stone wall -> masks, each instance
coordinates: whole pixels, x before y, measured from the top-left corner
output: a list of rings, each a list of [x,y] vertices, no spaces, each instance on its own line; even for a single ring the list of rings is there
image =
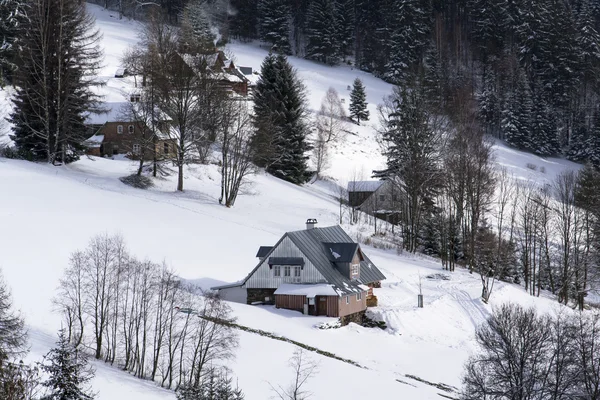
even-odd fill
[[[268,304],[275,305],[275,298],[274,293],[276,289],[255,289],[247,288],[247,304],[251,304],[259,302],[264,304]],[[268,297],[270,301],[264,301]]]
[[[365,310],[359,312],[347,315],[340,318],[340,319],[342,326],[344,326],[352,322],[357,324],[362,325],[365,314]]]

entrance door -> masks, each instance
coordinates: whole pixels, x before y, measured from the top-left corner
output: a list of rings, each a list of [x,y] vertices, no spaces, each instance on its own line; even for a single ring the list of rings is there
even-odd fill
[[[319,296],[321,297],[318,297],[318,315],[322,315],[326,316],[327,314],[327,297],[323,296]]]

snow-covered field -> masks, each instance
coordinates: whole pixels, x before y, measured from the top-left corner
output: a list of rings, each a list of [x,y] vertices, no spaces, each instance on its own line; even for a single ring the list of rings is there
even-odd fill
[[[261,173],[254,178],[232,210],[218,205],[220,175],[216,166],[190,166],[185,173],[185,193],[175,193],[175,175],[156,181],[156,187],[144,192],[124,185],[117,179],[132,172],[135,167],[130,161],[86,158],[63,168],[0,158],[0,267],[13,291],[16,306],[23,311],[30,331],[30,360],[40,360],[53,343],[61,319],[53,312],[50,302],[71,252],[85,247],[90,237],[103,232],[122,234],[132,254],[168,263],[181,277],[206,283],[237,281],[254,266],[257,246],[274,244],[285,231],[303,228],[306,218],[318,218],[320,227],[337,223],[339,207],[330,194],[335,190],[323,183],[298,187]],[[359,363],[364,369],[313,353],[320,363],[319,374],[308,383],[315,399],[375,397],[382,399],[437,399],[443,391],[405,376],[411,374],[427,381],[459,386],[462,366],[472,349],[474,328],[486,319],[493,305],[509,300],[551,311],[556,305],[551,299],[532,299],[520,287],[500,283],[495,287],[490,306],[479,302],[481,290],[478,278],[463,271],[442,274],[440,263],[424,257],[403,255],[364,246],[366,252],[388,278],[376,292],[381,305],[372,311],[390,326],[386,331],[350,325],[339,329],[319,330],[314,325],[332,320],[272,308],[231,304],[240,324],[282,335]],[[362,126],[350,126],[356,133],[336,147],[331,169],[326,173],[342,184],[363,171],[363,179],[384,163],[375,139],[376,105],[392,90],[390,85],[347,66],[332,68],[299,59],[290,58],[307,87],[311,108],[317,109],[329,85],[335,87],[349,102],[347,88],[358,75],[365,83],[373,121]],[[240,346],[231,366],[248,400],[270,399],[270,383],[284,383],[292,378],[286,365],[296,346],[240,331]],[[136,41],[135,23],[121,19],[97,6],[89,5],[104,36],[105,64],[100,75],[107,85],[99,90],[109,102],[123,101],[129,93],[131,81],[113,78],[123,50]],[[100,400],[175,399],[174,394],[156,387],[153,383],[139,381],[119,370],[96,362],[97,374],[93,384]],[[518,178],[547,184],[559,172],[578,166],[560,159],[543,159],[496,144],[496,161]],[[239,65],[258,68],[267,51],[255,45],[233,44],[228,47]],[[426,308],[416,309],[419,276],[422,280]],[[7,114],[7,91],[0,91],[0,113]],[[350,227],[351,235],[368,235],[368,227]]]

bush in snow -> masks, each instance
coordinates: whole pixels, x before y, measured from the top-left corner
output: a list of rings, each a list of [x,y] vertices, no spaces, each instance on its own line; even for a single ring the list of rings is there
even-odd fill
[[[140,189],[148,189],[154,185],[151,179],[145,176],[135,174],[124,177],[119,178],[120,181],[129,186]]]

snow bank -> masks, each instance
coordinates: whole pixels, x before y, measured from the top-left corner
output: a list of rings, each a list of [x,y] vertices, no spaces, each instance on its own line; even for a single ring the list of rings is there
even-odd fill
[[[276,295],[303,295],[311,298],[317,296],[338,296],[335,290],[332,285],[328,284],[283,284],[273,293]]]

